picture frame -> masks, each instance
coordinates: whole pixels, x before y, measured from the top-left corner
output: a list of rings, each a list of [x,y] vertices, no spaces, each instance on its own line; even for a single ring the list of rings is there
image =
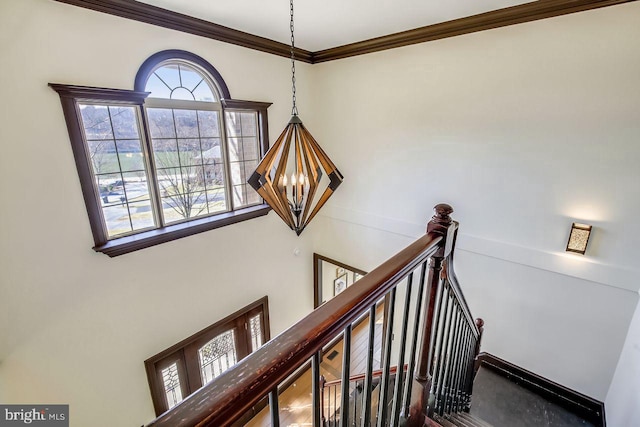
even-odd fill
[[[334,296],[338,295],[340,293],[345,290],[348,286],[348,273],[344,273],[338,277],[334,280]]]
[[[345,269],[342,267],[337,267],[336,270],[336,278],[338,278],[343,275],[345,274]]]
[[[357,272],[354,272],[354,278],[353,283],[357,282],[357,281],[363,277],[364,277],[364,275]]]

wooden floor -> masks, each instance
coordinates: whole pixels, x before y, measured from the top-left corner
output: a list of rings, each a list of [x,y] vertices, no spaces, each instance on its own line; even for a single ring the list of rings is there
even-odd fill
[[[291,427],[312,426],[311,387],[311,370],[307,369],[288,388],[280,393],[279,401],[280,413],[280,425],[284,427]],[[350,376],[366,372],[367,350],[369,342],[368,330],[369,320],[368,313],[354,328],[352,332],[351,367]],[[341,339],[325,351],[321,366],[321,373],[327,381],[340,379],[342,374],[343,340]],[[380,369],[383,321],[384,313],[384,304],[379,304],[376,310],[376,318],[374,344],[374,370]],[[247,426],[256,427],[270,427],[270,408],[267,406],[245,425]]]

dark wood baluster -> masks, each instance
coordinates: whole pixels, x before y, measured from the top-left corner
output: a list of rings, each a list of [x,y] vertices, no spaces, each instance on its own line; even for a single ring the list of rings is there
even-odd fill
[[[312,364],[312,405],[313,427],[321,427],[321,409],[322,405],[321,400],[321,388],[323,385],[321,380],[320,371],[320,353],[318,352],[313,355],[311,360]]]
[[[406,385],[404,395],[404,405],[402,413],[405,418],[409,416],[409,407],[411,403],[411,395],[413,382],[410,377],[414,371],[416,359],[416,354],[419,329],[422,315],[422,303],[424,299],[425,275],[426,277],[427,262],[424,262],[421,267],[418,291],[416,298],[415,320],[413,330],[412,342],[409,361],[407,370]],[[438,313],[434,317],[435,326],[433,330],[437,330],[437,321]]]
[[[340,417],[340,427],[349,427],[349,408],[350,404],[349,400],[350,394],[350,372],[351,350],[352,325],[348,325],[344,330],[343,349],[342,383]]]
[[[384,346],[383,373],[380,385],[379,397],[378,420],[378,427],[384,427],[386,424],[388,412],[388,393],[390,378],[390,370],[392,339],[395,307],[396,293],[396,289],[394,286],[389,294],[389,307],[387,311],[388,315],[386,333]]]
[[[280,423],[279,411],[278,392],[277,388],[269,392],[269,404],[270,408],[271,426],[274,427],[279,427]]]
[[[373,369],[374,354],[375,338],[376,306],[375,304],[370,308],[369,315],[369,332],[368,351],[366,373],[363,394],[363,408],[364,414],[361,427],[371,427],[371,405],[373,385],[373,379],[372,375]]]
[[[405,299],[401,333],[399,345],[399,350],[395,384],[395,390],[393,396],[392,421],[391,426],[395,427],[398,425],[400,414],[402,407],[402,393],[404,377],[404,364],[406,349],[406,341],[409,318],[410,307],[413,283],[413,272],[408,275],[405,295]]]

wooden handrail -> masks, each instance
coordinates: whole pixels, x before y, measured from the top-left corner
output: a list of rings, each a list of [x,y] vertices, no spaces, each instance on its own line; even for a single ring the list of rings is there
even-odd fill
[[[179,404],[150,423],[148,427],[175,426],[229,426],[303,364],[346,327],[354,321],[388,292],[401,280],[447,243],[442,233],[430,231],[365,276],[356,283],[320,307],[208,384],[191,395]]]
[[[454,266],[455,243],[457,240],[458,225],[456,223],[455,234],[453,240],[453,246],[452,250],[445,260],[443,271],[444,278],[448,281],[455,296],[455,297],[461,305],[467,322],[471,328],[476,338],[479,336],[480,332],[472,315],[469,307],[458,281],[457,276],[455,273]]]

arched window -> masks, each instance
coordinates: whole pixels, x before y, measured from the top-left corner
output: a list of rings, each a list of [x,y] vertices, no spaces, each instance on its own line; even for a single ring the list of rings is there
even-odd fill
[[[216,69],[199,56],[184,51],[170,50],[157,53],[144,62],[135,79],[134,91],[93,88],[50,84],[61,96],[91,223],[97,250],[113,256],[148,246],[265,214],[268,209],[256,192],[246,182],[268,146],[266,126],[268,103],[233,100],[224,81]]]

